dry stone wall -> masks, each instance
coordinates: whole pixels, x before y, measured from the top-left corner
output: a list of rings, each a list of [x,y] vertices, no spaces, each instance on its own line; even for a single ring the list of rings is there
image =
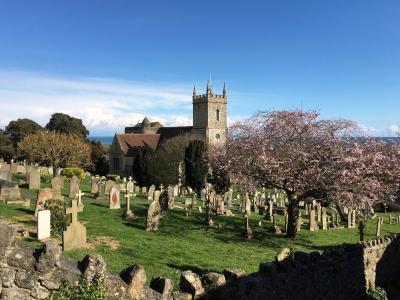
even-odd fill
[[[290,253],[282,250],[274,262],[260,263],[259,271],[247,276],[241,269],[225,269],[222,274],[213,272],[207,273],[200,276],[190,271],[183,272],[179,284],[180,291],[174,291],[173,283],[169,278],[158,277],[151,280],[149,286],[144,267],[137,265],[130,266],[118,274],[107,273],[105,261],[100,255],[87,255],[82,261],[77,262],[62,256],[60,246],[52,242],[47,242],[39,249],[32,249],[16,242],[16,230],[6,222],[0,222],[0,299],[46,299],[52,291],[59,288],[61,280],[66,280],[71,283],[76,283],[82,276],[90,280],[97,274],[103,278],[108,292],[107,299],[242,299],[363,299],[368,287],[380,286],[385,288],[400,276],[400,237],[393,235],[353,245],[343,245],[325,251],[321,254],[317,252],[308,253],[300,252]]]

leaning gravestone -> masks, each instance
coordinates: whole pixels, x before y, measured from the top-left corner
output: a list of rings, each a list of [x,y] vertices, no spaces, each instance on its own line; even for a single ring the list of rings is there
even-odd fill
[[[111,188],[109,198],[109,208],[112,209],[119,209],[120,207],[120,192],[119,185],[115,185]]]
[[[105,186],[105,190],[104,194],[107,195],[111,194],[110,193],[111,188],[114,186],[115,182],[112,180],[107,180]]]
[[[69,196],[71,198],[76,198],[76,194],[77,194],[80,188],[80,179],[75,175],[73,175],[70,181],[70,185]]]
[[[72,215],[72,220],[67,229],[63,233],[62,241],[63,251],[68,250],[85,247],[87,239],[86,238],[86,229],[84,225],[78,221],[78,213],[83,211],[83,206],[77,206],[77,200],[72,200],[72,207],[66,209],[66,213]]]
[[[146,223],[146,231],[153,231],[158,230],[160,219],[161,214],[161,210],[160,205],[158,201],[152,201],[148,209],[148,211]]]
[[[29,189],[40,189],[40,172],[38,170],[34,169],[29,174]]]
[[[100,181],[99,177],[92,177],[91,182],[91,193],[93,194],[97,194],[99,190],[99,179]]]
[[[168,209],[173,209],[174,207],[174,189],[171,185],[170,187],[169,185],[167,194],[168,196]]]
[[[51,215],[50,210],[42,210],[38,212],[37,217],[38,215],[37,226],[37,238],[38,240],[42,240],[50,237],[51,225]]]
[[[159,201],[160,195],[161,195],[161,191],[157,190],[156,190],[153,195],[154,195],[153,198],[154,201]]]

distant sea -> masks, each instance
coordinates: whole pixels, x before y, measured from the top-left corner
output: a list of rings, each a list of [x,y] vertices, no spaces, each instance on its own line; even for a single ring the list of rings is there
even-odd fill
[[[102,144],[111,145],[114,137],[112,136],[90,136],[87,138],[91,141],[100,141]]]

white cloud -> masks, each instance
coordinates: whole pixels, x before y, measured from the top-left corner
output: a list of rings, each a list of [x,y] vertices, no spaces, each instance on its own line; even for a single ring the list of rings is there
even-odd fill
[[[390,125],[388,128],[389,133],[393,135],[399,135],[400,133],[400,125],[398,125],[392,124],[394,125]]]
[[[358,125],[363,133],[369,135],[375,134],[378,130],[374,127],[363,124],[358,124]]]
[[[162,122],[165,126],[191,125],[191,87],[183,84],[179,85],[166,83],[158,84],[153,84],[146,82],[134,82],[109,78],[88,78],[82,77],[72,78],[20,71],[8,71],[0,70],[0,127],[4,127],[12,120],[19,118],[30,118],[43,125],[47,123],[52,113],[57,112],[63,112],[82,119],[84,123],[94,135],[98,132],[106,132],[121,131],[123,127],[132,125],[147,116],[152,120]]]

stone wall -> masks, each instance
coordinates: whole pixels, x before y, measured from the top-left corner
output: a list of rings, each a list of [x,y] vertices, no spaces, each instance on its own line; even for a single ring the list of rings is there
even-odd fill
[[[400,238],[394,235],[354,245],[343,245],[325,251],[321,254],[317,252],[308,253],[298,252],[291,254],[284,251],[278,255],[275,262],[261,263],[258,272],[246,276],[241,269],[224,269],[223,274],[212,272],[207,273],[200,277],[191,271],[182,272],[178,291],[173,292],[173,283],[170,279],[161,277],[151,279],[148,287],[145,269],[139,265],[131,265],[118,274],[112,274],[106,271],[106,265],[101,255],[87,255],[82,261],[77,262],[62,256],[60,246],[52,242],[47,242],[39,249],[32,249],[16,242],[16,230],[6,222],[0,222],[0,299],[46,299],[52,291],[58,288],[62,279],[75,284],[82,276],[90,280],[98,273],[103,279],[108,292],[108,299],[252,299],[362,299],[368,287],[381,286],[385,288],[400,276]]]
[[[284,259],[260,264],[258,272],[249,275],[231,283],[217,291],[219,299],[365,299],[367,288],[379,286],[384,288],[388,291],[393,285],[393,281],[398,279],[400,274],[400,237],[395,235],[380,237],[370,241],[352,245],[339,246],[325,251],[321,254],[317,252],[308,253],[300,252],[295,252]]]

